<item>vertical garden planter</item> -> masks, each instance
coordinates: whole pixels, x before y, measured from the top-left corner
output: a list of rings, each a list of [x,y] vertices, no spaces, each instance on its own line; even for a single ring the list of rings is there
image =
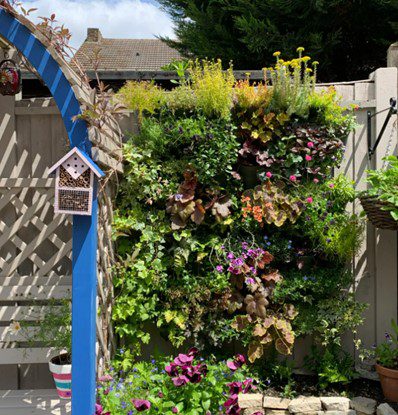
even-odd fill
[[[70,363],[70,354],[63,354],[53,358],[49,363],[49,367],[54,379],[54,380],[58,394],[61,399],[71,399],[71,380],[72,366]]]

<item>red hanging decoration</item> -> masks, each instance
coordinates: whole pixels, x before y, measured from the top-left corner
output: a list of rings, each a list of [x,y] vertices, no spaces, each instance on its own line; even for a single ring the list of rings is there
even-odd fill
[[[19,67],[17,63],[10,59],[5,59],[0,64],[0,94],[5,95],[14,95],[18,94],[21,90],[22,82],[21,72]]]

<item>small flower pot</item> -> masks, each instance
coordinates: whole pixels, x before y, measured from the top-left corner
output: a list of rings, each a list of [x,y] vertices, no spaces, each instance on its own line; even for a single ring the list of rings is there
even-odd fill
[[[49,367],[54,379],[55,384],[58,394],[61,399],[71,399],[71,368],[72,370],[71,362],[71,358],[69,354],[63,354],[53,358],[49,363]]]
[[[388,400],[392,402],[398,402],[398,369],[392,369],[386,368],[377,364],[376,365],[376,370],[379,376],[384,396]]]

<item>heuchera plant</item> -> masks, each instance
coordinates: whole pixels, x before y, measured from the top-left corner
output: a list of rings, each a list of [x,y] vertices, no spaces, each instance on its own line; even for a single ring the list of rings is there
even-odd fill
[[[227,309],[231,313],[239,311],[239,315],[235,317],[232,327],[236,330],[245,332],[249,343],[248,355],[251,363],[262,356],[266,347],[273,344],[278,352],[285,355],[291,353],[295,338],[291,323],[297,314],[292,304],[286,304],[282,306],[273,302],[273,293],[276,286],[283,279],[279,272],[269,266],[274,258],[269,252],[260,247],[251,247],[247,242],[243,242],[239,256],[232,252],[224,253],[227,264],[227,271],[230,275],[231,291]],[[223,265],[217,265],[217,272],[224,272]]]
[[[246,358],[241,354],[226,362],[215,363],[214,359],[210,359],[206,362],[199,356],[198,349],[192,348],[186,353],[181,353],[171,361],[165,363],[157,361],[137,363],[131,373],[126,374],[113,372],[104,376],[99,379],[96,415],[131,415],[137,412],[143,412],[149,415],[159,414],[166,415],[180,414],[187,415],[238,415],[242,413],[238,403],[238,396],[242,393],[248,393],[256,389],[253,378],[247,377],[245,368]]]
[[[302,211],[303,204],[301,201],[291,197],[283,192],[280,188],[272,184],[270,180],[267,180],[263,186],[258,186],[254,189],[245,191],[242,196],[242,201],[243,205],[242,212],[243,218],[247,218],[251,215],[261,226],[263,223],[272,224],[280,228],[286,221],[288,221],[293,224],[297,221]],[[291,176],[291,181],[296,181],[295,176]]]

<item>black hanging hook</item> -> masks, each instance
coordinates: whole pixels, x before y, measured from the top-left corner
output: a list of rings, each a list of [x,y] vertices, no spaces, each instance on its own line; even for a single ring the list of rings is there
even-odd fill
[[[396,98],[390,98],[390,107],[386,109],[373,114],[369,110],[367,113],[367,128],[368,150],[368,156],[370,161],[374,154],[381,140],[389,122],[392,116],[398,114],[397,106],[397,102]],[[371,122],[373,117],[388,110],[387,116],[381,130],[374,144],[372,146],[372,124]]]

